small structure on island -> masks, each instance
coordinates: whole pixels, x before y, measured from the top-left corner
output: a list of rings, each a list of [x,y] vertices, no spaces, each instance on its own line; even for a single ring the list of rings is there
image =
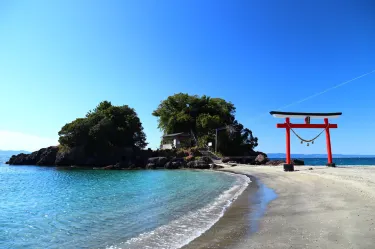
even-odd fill
[[[335,167],[335,163],[333,163],[332,158],[331,146],[330,135],[330,128],[338,128],[337,124],[329,124],[329,118],[336,118],[342,115],[342,112],[330,113],[311,113],[289,112],[285,112],[271,111],[270,114],[277,118],[285,118],[285,123],[277,124],[277,128],[286,128],[286,164],[284,164],[284,171],[294,171],[294,167],[291,162],[290,149],[290,130],[300,139],[302,143],[306,142],[308,147],[311,142],[313,144],[315,139],[317,139],[325,130],[326,136],[326,144],[327,148],[328,160],[327,166]],[[317,136],[312,139],[308,140],[302,138],[295,132],[293,128],[318,128],[323,129]],[[290,122],[290,118],[305,118],[305,124],[293,124]],[[324,124],[311,124],[310,121],[312,119],[324,119]]]
[[[186,132],[182,132],[178,133],[168,134],[162,136],[161,145],[161,149],[165,150],[166,149],[172,149],[176,148],[177,149],[179,148],[190,147],[192,142],[192,137],[190,133]]]

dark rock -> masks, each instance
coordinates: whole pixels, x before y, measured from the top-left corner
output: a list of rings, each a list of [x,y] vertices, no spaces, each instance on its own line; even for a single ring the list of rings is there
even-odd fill
[[[266,165],[275,166],[282,165],[280,164],[285,164],[285,161],[281,160],[271,160],[267,162]]]
[[[217,169],[224,168],[224,167],[219,165],[213,164],[213,169]]]
[[[156,168],[163,168],[164,166],[168,161],[169,160],[165,157],[152,157],[148,159],[148,164],[153,164],[153,167]]]
[[[287,162],[284,160],[271,160],[267,162],[266,165],[278,166],[279,165],[284,164]],[[292,162],[293,165],[304,165],[304,161],[302,160],[297,159],[293,159]]]
[[[79,166],[102,167],[108,165],[114,165],[119,163],[119,168],[127,168],[135,162],[135,157],[134,152],[132,148],[114,148],[110,151],[99,153],[87,153],[84,147],[78,146],[71,148],[64,148],[58,151],[56,156],[55,165],[60,166],[78,165]],[[146,165],[143,162],[142,165]]]
[[[56,146],[52,146],[38,152],[43,151],[36,157],[39,157],[36,159],[39,159],[36,164],[37,165],[50,166],[54,166],[55,164],[56,156],[58,151],[58,147]]]
[[[256,156],[233,156],[229,157],[224,157],[222,160],[222,162],[226,163],[232,161],[230,162],[234,162],[242,164],[255,164],[255,162]]]
[[[22,153],[17,155],[14,155],[10,158],[9,163],[11,165],[37,165],[38,162],[42,159],[47,156],[46,161],[48,161],[50,154],[53,149],[49,149],[55,147],[49,147],[47,148],[43,148],[30,154],[26,154]],[[48,153],[44,154],[47,150],[49,151]],[[53,164],[54,163],[50,164],[53,165]]]
[[[195,160],[197,161],[192,161],[187,164],[188,169],[189,168],[198,169],[210,169],[210,164],[202,160]]]
[[[93,160],[92,158],[87,156],[85,152],[84,147],[78,146],[80,147],[75,147],[70,149],[66,148],[59,150],[56,156],[55,165],[60,166],[81,165],[86,165],[87,162],[91,160],[92,162]],[[105,165],[109,165],[111,164],[107,164]]]
[[[202,156],[198,161],[202,161],[208,164],[213,163],[212,159],[211,158],[206,156]]]
[[[167,162],[164,167],[166,169],[178,169],[184,167],[186,165],[184,161],[169,161],[171,162]]]
[[[133,169],[138,167],[129,160],[127,161],[122,161],[115,164],[115,167],[121,169]]]
[[[156,168],[156,164],[152,163],[148,163],[146,166],[146,169],[155,169]]]
[[[258,165],[262,165],[266,164],[269,160],[264,154],[259,154],[255,159],[255,164]]]
[[[292,162],[293,165],[305,165],[303,160],[297,159],[293,159]]]
[[[220,166],[214,163],[211,163],[210,165],[209,163],[210,169],[214,169],[225,168],[222,166]]]

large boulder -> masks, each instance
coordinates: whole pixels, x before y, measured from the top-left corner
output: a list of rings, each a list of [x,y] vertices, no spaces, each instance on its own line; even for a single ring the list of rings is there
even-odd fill
[[[156,169],[156,164],[152,163],[148,163],[146,166],[146,169]]]
[[[305,165],[304,161],[299,159],[293,159],[292,162],[293,165]]]
[[[165,157],[152,157],[148,159],[148,163],[146,167],[147,168],[163,168],[164,166],[168,161],[169,160]]]
[[[255,159],[255,164],[258,165],[262,165],[266,164],[269,160],[264,154],[259,154]]]
[[[212,159],[208,157],[202,157],[198,160],[192,161],[186,164],[188,168],[197,169],[208,169],[212,168]]]
[[[185,163],[180,161],[169,161],[171,162],[167,162],[164,167],[166,169],[176,169],[183,168],[185,165]]]

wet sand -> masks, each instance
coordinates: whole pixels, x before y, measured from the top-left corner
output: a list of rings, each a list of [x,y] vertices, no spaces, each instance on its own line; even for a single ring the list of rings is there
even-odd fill
[[[221,170],[253,175],[256,179],[231,206],[224,215],[214,226],[183,249],[198,248],[232,248],[236,249],[255,248],[338,248],[375,248],[375,167],[340,167],[336,168],[305,166],[295,167],[296,172],[284,172],[281,166],[246,166],[242,165]],[[261,199],[266,197],[262,184],[272,189],[277,193],[278,197],[265,206]],[[265,208],[264,216],[256,213]]]

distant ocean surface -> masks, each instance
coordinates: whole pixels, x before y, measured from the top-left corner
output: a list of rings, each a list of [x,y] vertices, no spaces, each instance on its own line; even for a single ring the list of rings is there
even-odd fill
[[[25,166],[10,166],[3,164],[9,156],[0,156],[0,248],[156,248],[177,248],[187,243],[202,233],[215,223],[234,199],[245,189],[250,179],[244,176],[207,171],[175,170],[113,171],[99,170],[69,170],[51,167]]]
[[[349,165],[353,166],[358,165],[375,165],[375,158],[333,158],[333,162],[338,166],[343,165]],[[307,165],[326,165],[328,161],[327,162],[327,158],[303,158],[295,157],[295,159],[299,159],[304,160],[306,166]],[[271,158],[271,160],[285,160],[285,158]]]

